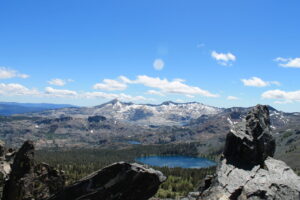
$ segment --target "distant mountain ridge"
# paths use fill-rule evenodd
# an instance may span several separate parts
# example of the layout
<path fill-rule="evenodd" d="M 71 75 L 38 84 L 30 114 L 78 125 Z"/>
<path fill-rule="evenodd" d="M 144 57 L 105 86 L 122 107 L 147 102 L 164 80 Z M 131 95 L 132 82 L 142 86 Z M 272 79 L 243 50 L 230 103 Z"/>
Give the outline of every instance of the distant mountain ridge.
<path fill-rule="evenodd" d="M 32 112 L 40 112 L 45 110 L 56 109 L 73 107 L 77 107 L 69 104 L 58 104 L 40 103 L 26 103 L 8 102 L 0 102 L 0 115 L 5 116 L 7 116 L 15 114 L 20 114 Z"/>
<path fill-rule="evenodd" d="M 91 107 L 69 108 L 65 108 L 53 110 L 49 110 L 36 113 L 29 113 L 25 115 L 29 116 L 48 117 L 54 118 L 70 116 L 80 118 L 87 118 L 88 116 L 101 115 L 113 119 L 147 125 L 182 125 L 188 123 L 191 119 L 195 119 L 203 115 L 212 115 L 217 114 L 223 111 L 225 109 L 206 105 L 197 102 L 183 103 L 177 103 L 170 101 L 164 102 L 160 104 L 156 105 L 150 104 L 138 104 L 122 102 L 116 99 L 108 102 L 97 106 Z"/>

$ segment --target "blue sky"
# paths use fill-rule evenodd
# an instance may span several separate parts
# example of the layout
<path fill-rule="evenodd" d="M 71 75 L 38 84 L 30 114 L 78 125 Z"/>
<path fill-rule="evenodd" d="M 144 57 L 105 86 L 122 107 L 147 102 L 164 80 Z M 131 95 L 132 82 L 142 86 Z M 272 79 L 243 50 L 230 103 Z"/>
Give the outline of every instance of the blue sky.
<path fill-rule="evenodd" d="M 285 1 L 281 0 L 253 0 L 249 1 L 233 0 L 225 1 L 217 0 L 113 0 L 109 1 L 89 0 L 3 0 L 0 5 L 0 101 L 67 103 L 78 105 L 89 106 L 100 104 L 113 98 L 141 103 L 160 103 L 167 100 L 182 102 L 196 101 L 219 107 L 242 106 L 251 106 L 258 103 L 269 104 L 280 110 L 289 111 L 300 111 L 300 14 L 299 10 L 300 4 L 298 0 Z"/>

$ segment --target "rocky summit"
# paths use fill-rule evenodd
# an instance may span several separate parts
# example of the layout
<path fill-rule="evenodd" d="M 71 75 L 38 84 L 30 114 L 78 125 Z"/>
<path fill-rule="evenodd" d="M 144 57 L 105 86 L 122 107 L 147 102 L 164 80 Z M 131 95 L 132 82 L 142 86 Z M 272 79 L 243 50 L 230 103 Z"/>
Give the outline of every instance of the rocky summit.
<path fill-rule="evenodd" d="M 300 177 L 295 174 L 293 170 L 282 161 L 276 160 L 272 158 L 275 150 L 275 143 L 270 133 L 270 126 L 269 111 L 267 106 L 257 105 L 248 114 L 243 122 L 239 124 L 227 134 L 225 149 L 215 176 L 208 177 L 200 190 L 199 200 L 258 200 L 262 199 L 267 200 L 300 200 Z"/>

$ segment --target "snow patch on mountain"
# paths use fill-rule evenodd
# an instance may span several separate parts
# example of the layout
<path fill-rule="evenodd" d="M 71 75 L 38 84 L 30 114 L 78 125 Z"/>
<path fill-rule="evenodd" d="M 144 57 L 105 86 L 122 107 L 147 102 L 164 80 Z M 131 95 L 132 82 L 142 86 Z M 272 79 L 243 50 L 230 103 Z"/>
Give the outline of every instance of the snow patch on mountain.
<path fill-rule="evenodd" d="M 91 116 L 99 115 L 118 120 L 136 123 L 146 125 L 182 125 L 186 123 L 192 119 L 196 119 L 203 115 L 214 115 L 219 113 L 223 111 L 223 109 L 211 106 L 205 105 L 201 103 L 196 102 L 184 103 L 177 103 L 169 101 L 158 105 L 148 104 L 138 104 L 128 103 L 122 102 L 118 100 L 113 100 L 98 106 L 93 107 L 71 108 L 67 108 L 47 111 L 39 113 L 33 113 L 30 115 L 39 116 L 56 117 L 71 116 L 79 118 L 85 118 Z"/>

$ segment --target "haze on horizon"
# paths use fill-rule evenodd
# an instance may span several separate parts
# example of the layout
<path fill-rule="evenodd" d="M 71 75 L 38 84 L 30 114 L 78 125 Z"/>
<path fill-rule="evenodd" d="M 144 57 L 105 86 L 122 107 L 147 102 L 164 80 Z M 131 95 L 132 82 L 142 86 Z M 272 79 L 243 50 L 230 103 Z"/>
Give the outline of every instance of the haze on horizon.
<path fill-rule="evenodd" d="M 158 104 L 164 101 L 187 102 L 199 102 L 217 107 L 250 106 L 258 104 L 268 104 L 277 109 L 290 112 L 300 111 L 300 28 L 300 14 L 298 10 L 300 2 L 296 0 L 286 1 L 280 0 L 276 1 L 244 1 L 232 0 L 224 1 L 194 0 L 182 1 L 167 0 L 163 1 L 155 0 L 149 1 L 131 0 L 127 1 L 117 0 L 110 1 L 50 0 L 41 1 L 35 0 L 25 1 L 2 1 L 0 16 L 0 101 L 8 102 L 57 103 L 90 106 L 98 105 L 117 98 L 122 101 L 128 102 Z"/>

